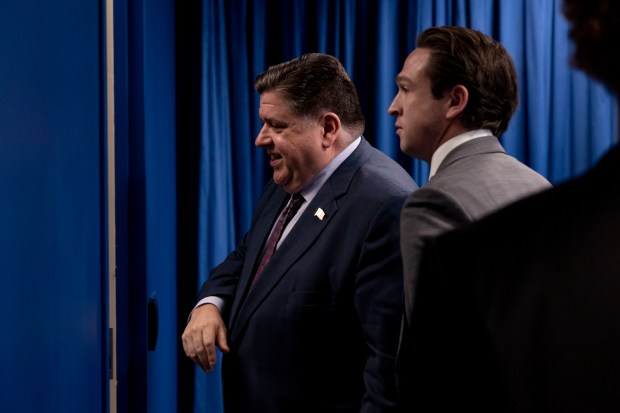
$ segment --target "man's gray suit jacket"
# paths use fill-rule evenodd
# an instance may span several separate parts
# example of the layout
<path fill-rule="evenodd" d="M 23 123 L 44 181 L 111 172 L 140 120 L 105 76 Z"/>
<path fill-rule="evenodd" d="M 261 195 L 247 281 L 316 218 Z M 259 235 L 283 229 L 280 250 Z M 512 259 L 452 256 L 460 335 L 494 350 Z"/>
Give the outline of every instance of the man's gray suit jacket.
<path fill-rule="evenodd" d="M 413 305 L 413 298 L 421 252 L 425 241 L 446 231 L 476 220 L 506 205 L 526 196 L 550 187 L 550 183 L 541 175 L 507 154 L 495 136 L 485 136 L 468 141 L 452 150 L 439 166 L 435 175 L 420 189 L 412 193 L 405 202 L 401 216 L 401 249 L 403 258 L 405 310 L 406 317 L 410 316 Z"/>

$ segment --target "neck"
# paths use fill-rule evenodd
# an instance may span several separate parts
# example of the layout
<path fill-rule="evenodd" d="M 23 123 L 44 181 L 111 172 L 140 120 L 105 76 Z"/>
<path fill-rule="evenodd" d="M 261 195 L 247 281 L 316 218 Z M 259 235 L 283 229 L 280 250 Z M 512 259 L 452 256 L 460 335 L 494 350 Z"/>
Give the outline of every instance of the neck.
<path fill-rule="evenodd" d="M 457 136 L 469 131 L 465 128 L 458 122 L 450 121 L 437 141 L 432 149 L 432 151 L 425 161 L 430 165 L 432 157 L 436 150 L 445 143 Z"/>

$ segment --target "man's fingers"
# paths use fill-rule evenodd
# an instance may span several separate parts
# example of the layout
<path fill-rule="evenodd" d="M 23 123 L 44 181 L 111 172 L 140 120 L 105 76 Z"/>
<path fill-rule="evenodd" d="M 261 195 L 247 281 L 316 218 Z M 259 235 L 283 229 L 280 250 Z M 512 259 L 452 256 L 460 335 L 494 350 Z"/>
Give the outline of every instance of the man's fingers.
<path fill-rule="evenodd" d="M 202 340 L 204 347 L 204 360 L 206 368 L 205 371 L 211 372 L 216 363 L 217 359 L 215 344 L 214 335 L 212 330 L 204 330 L 202 336 Z"/>
<path fill-rule="evenodd" d="M 190 322 L 182 336 L 183 347 L 186 355 L 193 361 L 200 366 L 203 370 L 208 371 L 210 370 L 210 365 L 206 353 L 206 347 L 203 341 L 203 335 L 201 330 L 194 327 L 194 325 Z"/>
<path fill-rule="evenodd" d="M 225 328 L 221 328 L 218 330 L 217 339 L 217 344 L 221 351 L 227 354 L 230 350 L 227 343 L 227 332 Z"/>

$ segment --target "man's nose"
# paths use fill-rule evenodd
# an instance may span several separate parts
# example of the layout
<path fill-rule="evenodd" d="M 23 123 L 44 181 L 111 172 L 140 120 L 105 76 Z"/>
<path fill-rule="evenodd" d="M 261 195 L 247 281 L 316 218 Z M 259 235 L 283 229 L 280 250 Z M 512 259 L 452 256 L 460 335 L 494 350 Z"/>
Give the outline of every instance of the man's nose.
<path fill-rule="evenodd" d="M 397 97 L 395 97 L 391 103 L 388 109 L 388 113 L 392 116 L 396 116 L 401 112 L 397 109 L 396 100 L 397 102 Z"/>
<path fill-rule="evenodd" d="M 266 129 L 266 125 L 263 125 L 263 126 L 259 132 L 255 140 L 255 145 L 258 147 L 265 146 L 269 144 L 271 140 L 269 136 L 269 134 Z"/>

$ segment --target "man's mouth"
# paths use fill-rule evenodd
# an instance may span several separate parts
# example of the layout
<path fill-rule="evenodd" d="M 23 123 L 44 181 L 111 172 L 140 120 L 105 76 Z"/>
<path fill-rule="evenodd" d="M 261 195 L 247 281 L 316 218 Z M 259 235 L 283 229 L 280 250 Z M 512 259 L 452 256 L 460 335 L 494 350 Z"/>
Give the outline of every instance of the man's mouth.
<path fill-rule="evenodd" d="M 269 154 L 270 164 L 273 168 L 282 158 L 283 157 L 279 154 L 275 153 L 270 153 L 272 154 Z"/>

